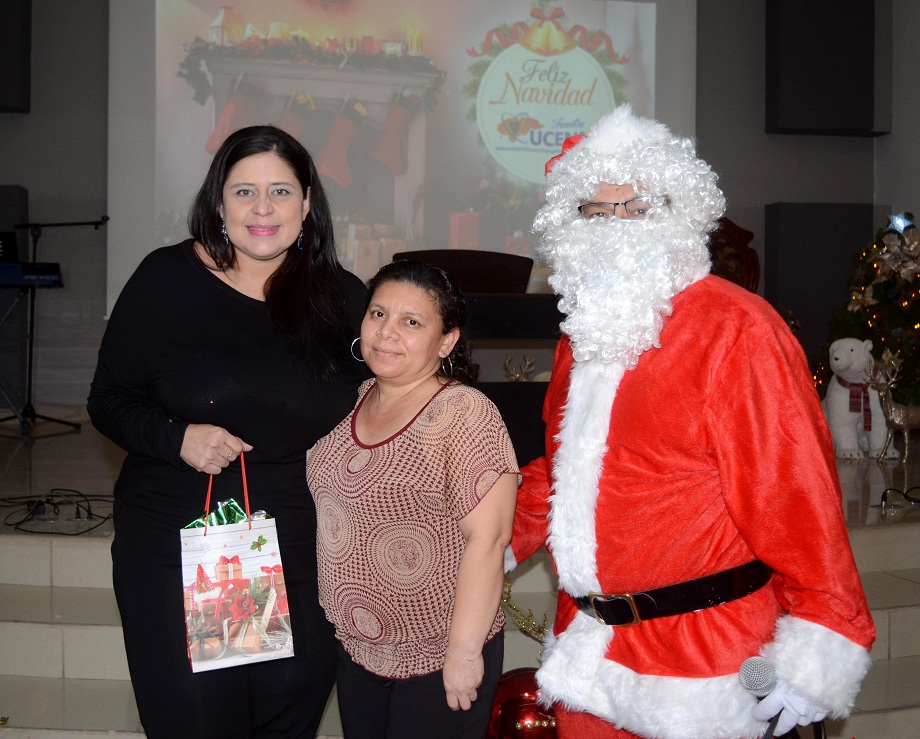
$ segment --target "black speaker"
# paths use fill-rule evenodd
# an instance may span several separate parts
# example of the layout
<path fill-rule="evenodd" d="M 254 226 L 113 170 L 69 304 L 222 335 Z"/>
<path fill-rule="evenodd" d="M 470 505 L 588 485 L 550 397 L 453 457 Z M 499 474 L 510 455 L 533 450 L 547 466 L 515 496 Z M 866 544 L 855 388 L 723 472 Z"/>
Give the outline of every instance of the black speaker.
<path fill-rule="evenodd" d="M 878 224 L 872 203 L 773 203 L 765 206 L 764 270 L 765 282 L 764 297 L 784 317 L 789 318 L 789 311 L 800 325 L 796 334 L 812 367 L 816 367 L 818 355 L 828 336 L 828 321 L 832 313 L 849 302 L 848 280 L 857 251 L 873 241 Z"/>
<path fill-rule="evenodd" d="M 30 113 L 31 100 L 31 31 L 32 5 L 31 0 L 1 0 L 0 5 L 0 112 Z"/>
<path fill-rule="evenodd" d="M 766 0 L 766 74 L 765 87 L 766 133 L 872 136 L 890 132 L 892 115 L 892 0 Z"/>

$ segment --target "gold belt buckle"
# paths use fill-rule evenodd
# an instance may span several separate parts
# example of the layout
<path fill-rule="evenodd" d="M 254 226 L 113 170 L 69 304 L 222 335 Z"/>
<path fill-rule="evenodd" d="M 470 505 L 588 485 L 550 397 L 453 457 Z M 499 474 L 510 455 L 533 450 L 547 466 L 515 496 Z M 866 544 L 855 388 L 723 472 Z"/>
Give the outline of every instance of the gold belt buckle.
<path fill-rule="evenodd" d="M 603 598 L 605 601 L 620 600 L 627 602 L 630 608 L 633 620 L 627 623 L 616 625 L 623 626 L 629 626 L 638 625 L 642 620 L 639 614 L 634 598 L 632 594 L 618 594 L 588 593 L 588 600 L 595 613 L 595 618 L 601 623 L 607 625 L 601 616 L 598 610 L 596 601 Z"/>

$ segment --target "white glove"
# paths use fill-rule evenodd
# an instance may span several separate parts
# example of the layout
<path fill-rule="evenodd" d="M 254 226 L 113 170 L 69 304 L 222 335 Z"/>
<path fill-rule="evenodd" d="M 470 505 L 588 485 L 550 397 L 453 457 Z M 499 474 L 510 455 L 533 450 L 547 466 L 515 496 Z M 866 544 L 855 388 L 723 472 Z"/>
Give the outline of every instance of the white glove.
<path fill-rule="evenodd" d="M 788 732 L 797 725 L 805 726 L 824 719 L 828 711 L 797 691 L 781 678 L 777 678 L 775 688 L 753 708 L 753 718 L 762 721 L 770 721 L 775 715 L 780 714 L 775 730 L 775 736 L 780 736 Z"/>

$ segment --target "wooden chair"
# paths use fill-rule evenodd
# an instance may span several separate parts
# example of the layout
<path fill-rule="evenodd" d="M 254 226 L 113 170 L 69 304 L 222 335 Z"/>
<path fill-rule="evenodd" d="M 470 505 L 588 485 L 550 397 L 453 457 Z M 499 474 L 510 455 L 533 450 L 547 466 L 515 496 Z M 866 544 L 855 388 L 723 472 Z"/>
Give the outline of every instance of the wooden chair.
<path fill-rule="evenodd" d="M 513 254 L 479 250 L 448 249 L 401 252 L 393 255 L 393 261 L 404 259 L 414 259 L 442 269 L 451 277 L 465 295 L 489 293 L 526 293 L 534 261 L 529 257 Z"/>
<path fill-rule="evenodd" d="M 712 273 L 737 284 L 752 292 L 757 292 L 760 275 L 760 264 L 757 252 L 749 246 L 754 234 L 724 217 L 719 219 L 719 227 L 710 235 L 709 248 L 712 259 Z"/>

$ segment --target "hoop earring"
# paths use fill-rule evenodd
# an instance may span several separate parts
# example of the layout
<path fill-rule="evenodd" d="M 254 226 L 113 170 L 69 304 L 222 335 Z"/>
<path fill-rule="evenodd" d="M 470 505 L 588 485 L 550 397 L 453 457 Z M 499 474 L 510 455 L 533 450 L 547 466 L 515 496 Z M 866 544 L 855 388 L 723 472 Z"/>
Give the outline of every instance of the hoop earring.
<path fill-rule="evenodd" d="M 302 248 L 303 234 L 303 228 L 301 228 L 297 241 L 297 248 L 302 251 L 303 247 Z"/>
<path fill-rule="evenodd" d="M 229 246 L 230 244 L 225 222 L 222 219 L 222 223 L 220 231 L 224 242 L 226 246 Z"/>
<path fill-rule="evenodd" d="M 442 358 L 440 366 L 441 374 L 447 378 L 452 378 L 454 369 L 452 361 L 449 354 L 443 358 Z M 445 369 L 444 365 L 445 359 L 448 364 L 448 369 Z"/>
<path fill-rule="evenodd" d="M 350 352 L 353 358 L 358 362 L 365 363 L 365 360 L 361 357 L 355 355 L 354 349 L 356 344 L 361 341 L 359 336 L 352 341 L 350 348 Z"/>

